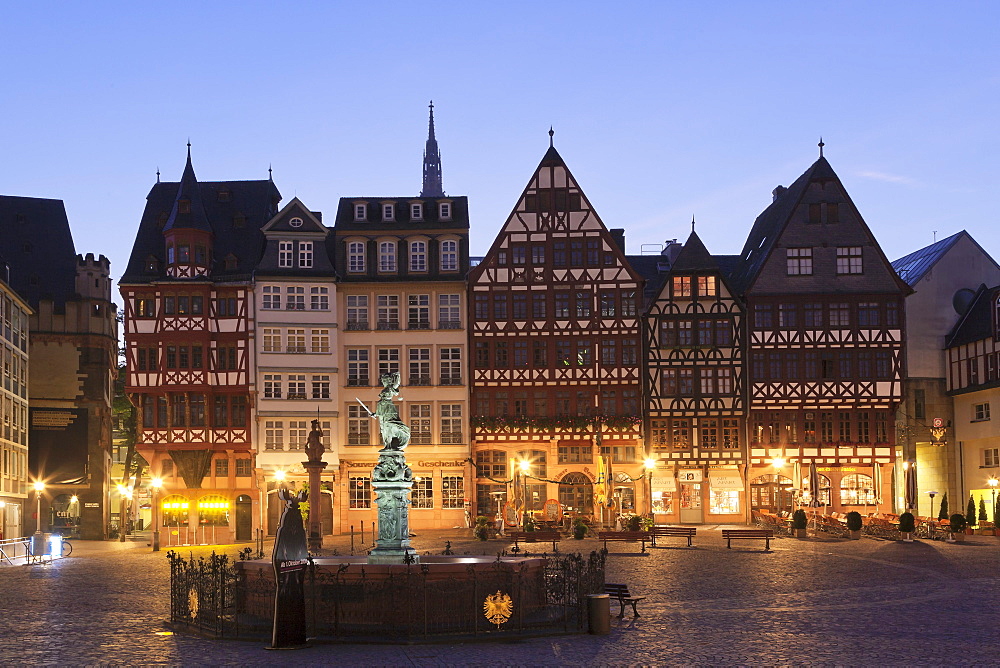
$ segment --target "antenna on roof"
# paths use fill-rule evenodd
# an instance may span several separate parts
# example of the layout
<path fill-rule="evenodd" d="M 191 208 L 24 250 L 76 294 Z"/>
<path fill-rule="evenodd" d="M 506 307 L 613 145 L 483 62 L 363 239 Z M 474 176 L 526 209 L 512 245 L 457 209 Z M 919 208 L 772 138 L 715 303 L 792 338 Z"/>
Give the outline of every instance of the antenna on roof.
<path fill-rule="evenodd" d="M 932 230 L 933 236 L 933 241 L 936 242 L 936 230 L 934 230 L 933 232 Z"/>
<path fill-rule="evenodd" d="M 820 152 L 820 156 L 822 159 L 823 155 L 823 148 L 825 145 L 821 135 L 818 145 Z"/>
<path fill-rule="evenodd" d="M 550 138 L 550 147 L 551 149 L 554 145 L 554 130 L 552 126 L 550 126 L 550 129 L 548 133 Z"/>

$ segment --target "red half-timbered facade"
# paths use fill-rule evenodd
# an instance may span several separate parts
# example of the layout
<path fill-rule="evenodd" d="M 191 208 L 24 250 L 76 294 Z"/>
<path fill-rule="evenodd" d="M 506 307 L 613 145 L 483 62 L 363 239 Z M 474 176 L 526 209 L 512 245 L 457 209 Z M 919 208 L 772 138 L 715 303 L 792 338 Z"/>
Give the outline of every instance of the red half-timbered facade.
<path fill-rule="evenodd" d="M 743 320 L 744 308 L 715 259 L 710 254 L 694 230 L 682 246 L 672 241 L 659 256 L 638 256 L 632 264 L 644 267 L 649 301 L 644 310 L 643 337 L 646 356 L 644 395 L 647 414 L 647 444 L 656 463 L 651 482 L 653 516 L 660 522 L 744 522 L 746 502 L 742 476 L 746 460 Z"/>
<path fill-rule="evenodd" d="M 838 511 L 892 508 L 891 475 L 895 443 L 894 412 L 902 397 L 904 354 L 903 299 L 911 291 L 895 272 L 822 151 L 819 159 L 788 188 L 777 187 L 772 204 L 758 217 L 742 251 L 734 282 L 747 304 L 750 463 L 749 482 L 752 509 L 791 510 L 794 495 Z M 820 471 L 819 490 L 808 489 L 808 467 L 814 463 Z"/>
<path fill-rule="evenodd" d="M 472 394 L 478 514 L 491 514 L 507 503 L 507 519 L 513 522 L 527 495 L 527 509 L 539 515 L 566 513 L 595 516 L 594 489 L 599 454 L 611 460 L 616 481 L 613 493 L 621 510 L 635 511 L 645 487 L 632 481 L 642 475 L 640 336 L 638 312 L 643 280 L 625 259 L 623 231 L 608 231 L 555 148 L 551 145 L 484 259 L 469 275 L 470 346 L 473 356 Z"/>
<path fill-rule="evenodd" d="M 125 307 L 126 389 L 139 411 L 137 450 L 150 464 L 151 476 L 163 478 L 158 511 L 164 545 L 249 540 L 260 513 L 251 425 L 254 392 L 252 270 L 260 253 L 260 227 L 273 216 L 281 197 L 272 181 L 197 182 L 189 151 L 181 182 L 155 184 L 149 195 L 127 270 L 119 283 Z"/>

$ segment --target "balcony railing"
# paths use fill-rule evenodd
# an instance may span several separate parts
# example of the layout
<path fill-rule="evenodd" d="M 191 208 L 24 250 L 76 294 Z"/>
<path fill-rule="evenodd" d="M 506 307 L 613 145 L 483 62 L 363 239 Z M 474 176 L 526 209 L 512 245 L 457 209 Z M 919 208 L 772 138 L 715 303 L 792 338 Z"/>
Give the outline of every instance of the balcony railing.
<path fill-rule="evenodd" d="M 400 330 L 399 320 L 378 320 L 377 323 L 377 330 Z"/>
<path fill-rule="evenodd" d="M 408 320 L 408 330 L 428 330 L 431 328 L 429 320 Z"/>
<path fill-rule="evenodd" d="M 428 375 L 410 375 L 408 379 L 408 385 L 413 386 L 427 386 L 431 385 L 431 377 Z"/>
<path fill-rule="evenodd" d="M 461 329 L 461 321 L 459 320 L 443 319 L 439 321 L 439 329 L 446 330 Z"/>
<path fill-rule="evenodd" d="M 290 400 L 303 400 L 307 399 L 307 395 L 304 393 L 292 393 L 288 393 L 286 398 Z"/>
<path fill-rule="evenodd" d="M 349 377 L 347 383 L 348 386 L 361 387 L 365 387 L 370 385 L 368 378 Z"/>
<path fill-rule="evenodd" d="M 346 329 L 349 331 L 364 331 L 369 330 L 369 324 L 367 320 L 348 320 L 346 324 Z"/>
<path fill-rule="evenodd" d="M 441 432 L 441 444 L 459 444 L 463 443 L 463 436 L 461 432 Z"/>
<path fill-rule="evenodd" d="M 447 385 L 462 385 L 462 379 L 460 375 L 454 375 L 452 376 L 441 376 L 440 381 L 440 385 L 444 386 Z"/>

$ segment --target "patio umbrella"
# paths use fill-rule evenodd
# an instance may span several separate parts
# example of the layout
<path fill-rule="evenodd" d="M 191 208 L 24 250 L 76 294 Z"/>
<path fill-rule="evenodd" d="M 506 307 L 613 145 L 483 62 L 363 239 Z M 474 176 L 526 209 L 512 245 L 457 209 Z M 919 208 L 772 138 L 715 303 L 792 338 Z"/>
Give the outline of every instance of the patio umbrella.
<path fill-rule="evenodd" d="M 882 502 L 882 473 L 880 465 L 877 461 L 873 461 L 873 473 L 874 503 L 879 506 Z"/>
<path fill-rule="evenodd" d="M 811 507 L 818 507 L 821 505 L 819 500 L 820 492 L 820 479 L 818 470 L 815 461 L 810 462 L 809 475 L 810 498 L 809 505 Z"/>
<path fill-rule="evenodd" d="M 802 491 L 802 486 L 803 480 L 801 470 L 801 463 L 797 460 L 793 462 L 793 468 L 792 475 L 793 483 L 792 487 L 797 490 Z"/>
<path fill-rule="evenodd" d="M 917 480 L 915 466 L 915 462 L 911 460 L 905 468 L 904 473 L 904 496 L 905 506 L 907 510 L 911 510 L 916 507 L 917 497 Z"/>

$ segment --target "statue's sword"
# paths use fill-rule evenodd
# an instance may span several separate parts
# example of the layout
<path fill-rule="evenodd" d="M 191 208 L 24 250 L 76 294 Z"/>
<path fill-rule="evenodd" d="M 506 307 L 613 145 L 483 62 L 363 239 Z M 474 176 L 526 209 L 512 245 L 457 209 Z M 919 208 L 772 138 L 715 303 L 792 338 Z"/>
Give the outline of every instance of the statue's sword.
<path fill-rule="evenodd" d="M 356 397 L 357 402 L 362 406 L 369 415 L 369 416 L 373 418 L 377 417 L 375 413 L 373 413 L 368 409 L 366 404 Z"/>

